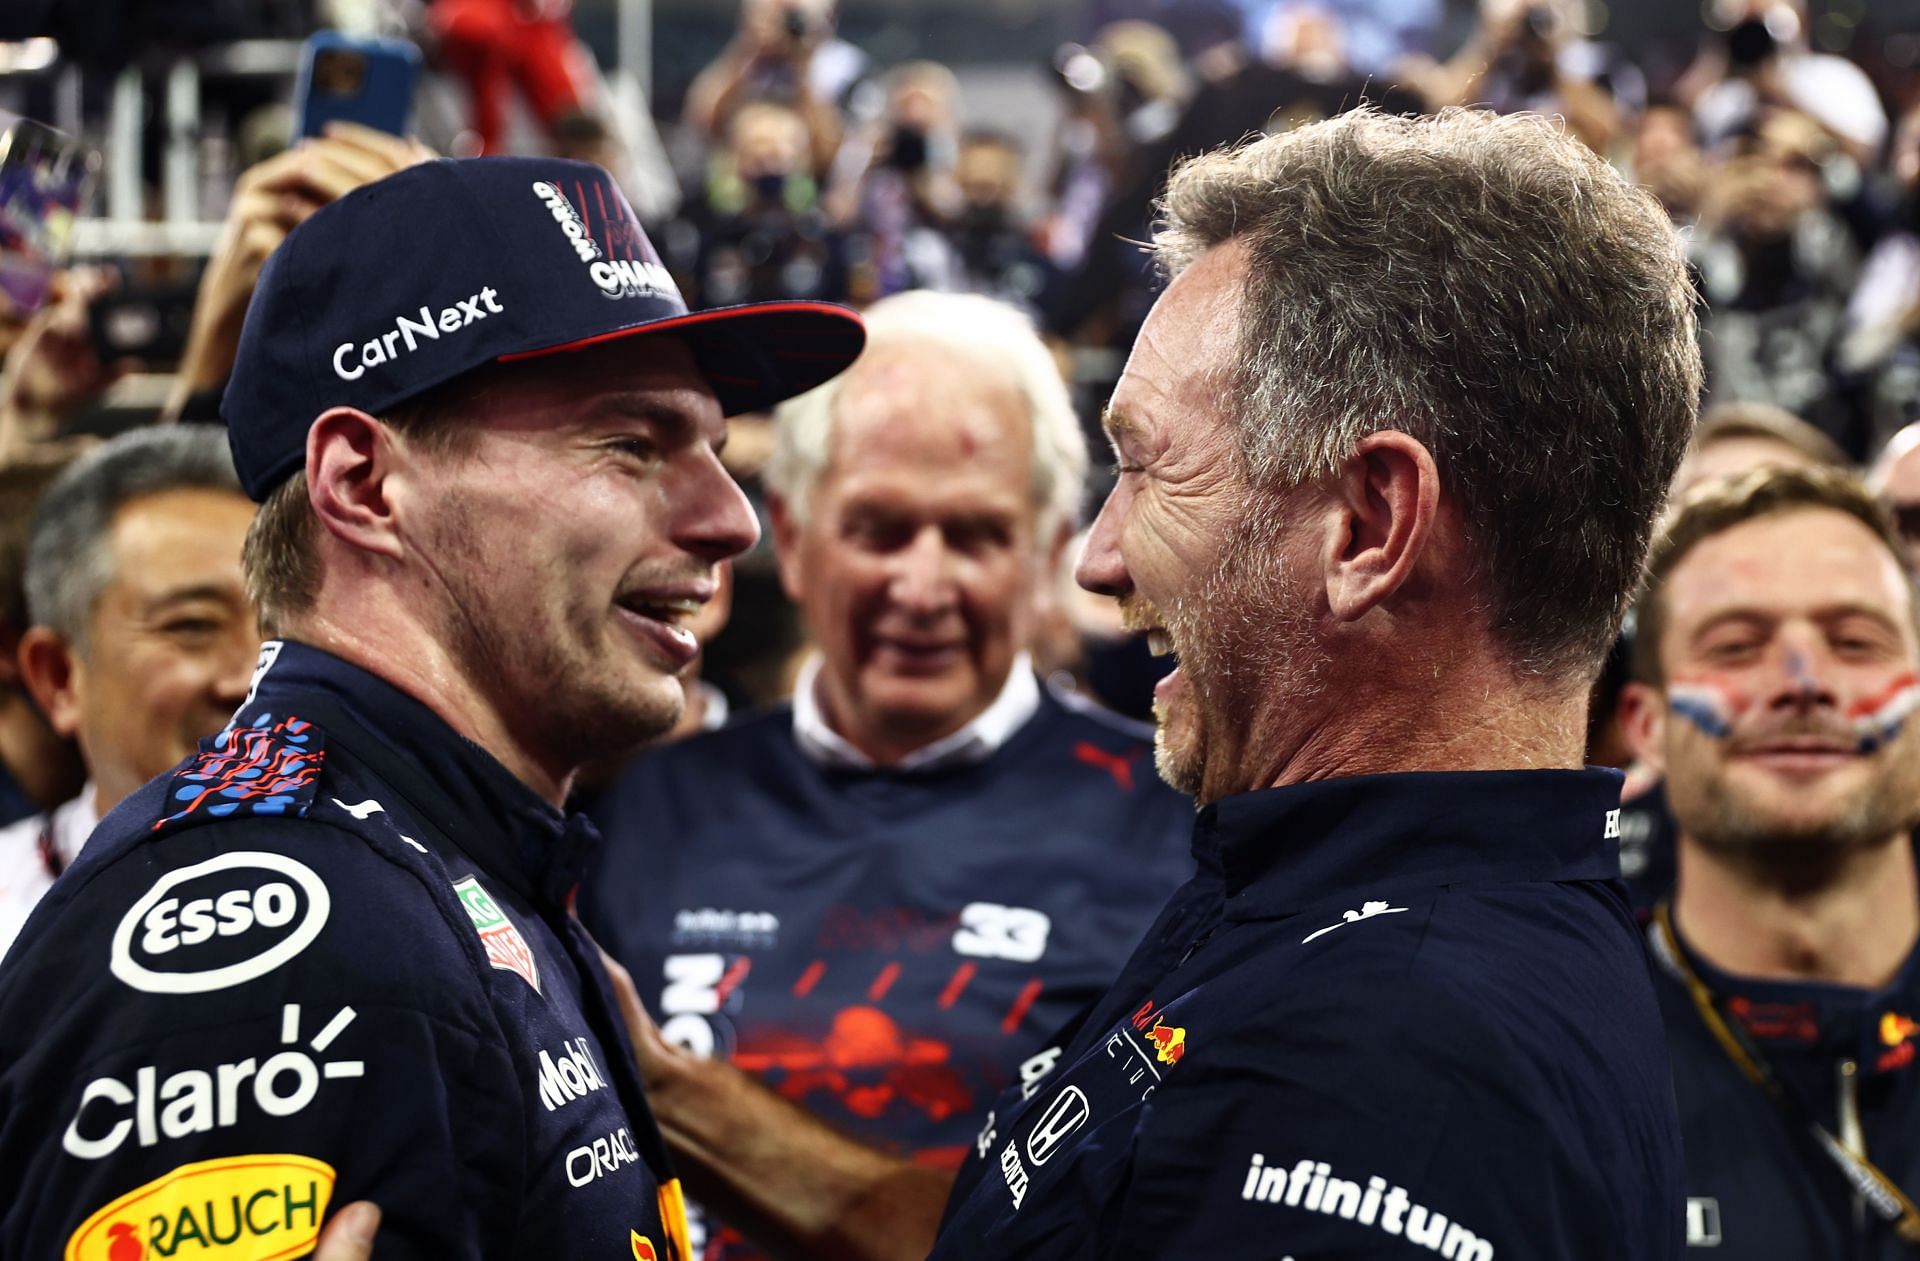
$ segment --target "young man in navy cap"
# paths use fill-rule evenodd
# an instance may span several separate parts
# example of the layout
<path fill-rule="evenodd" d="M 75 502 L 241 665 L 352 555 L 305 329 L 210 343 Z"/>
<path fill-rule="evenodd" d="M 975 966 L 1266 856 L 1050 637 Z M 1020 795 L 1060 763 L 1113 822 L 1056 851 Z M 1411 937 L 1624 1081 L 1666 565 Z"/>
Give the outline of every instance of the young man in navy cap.
<path fill-rule="evenodd" d="M 382 1256 L 686 1258 L 681 1205 L 591 942 L 570 914 L 571 890 L 595 836 L 560 809 L 576 766 L 669 728 L 683 701 L 675 674 L 697 648 L 682 622 L 713 593 L 714 565 L 754 542 L 752 512 L 717 460 L 728 413 L 763 407 L 832 376 L 860 350 L 860 323 L 841 308 L 795 303 L 689 314 L 613 182 L 599 168 L 550 160 L 492 159 L 422 164 L 324 208 L 277 249 L 260 278 L 224 406 L 243 486 L 262 505 L 243 563 L 270 633 L 246 700 L 221 736 L 120 806 L 34 915 L 0 981 L 0 1256 L 302 1255 L 335 1205 L 366 1197 L 384 1208 Z"/>

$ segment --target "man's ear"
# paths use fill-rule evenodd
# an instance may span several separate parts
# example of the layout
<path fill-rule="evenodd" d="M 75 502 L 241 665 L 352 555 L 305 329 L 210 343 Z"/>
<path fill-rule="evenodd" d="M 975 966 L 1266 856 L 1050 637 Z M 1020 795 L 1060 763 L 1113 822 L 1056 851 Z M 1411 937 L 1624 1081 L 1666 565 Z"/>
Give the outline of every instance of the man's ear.
<path fill-rule="evenodd" d="M 773 536 L 776 559 L 783 589 L 788 599 L 797 603 L 803 598 L 803 585 L 798 557 L 800 525 L 784 498 L 769 489 L 765 499 Z"/>
<path fill-rule="evenodd" d="M 396 558 L 403 552 L 394 517 L 395 473 L 409 468 L 408 452 L 395 435 L 373 416 L 350 407 L 334 407 L 316 419 L 308 432 L 306 460 L 309 500 L 313 512 L 328 532 L 359 550 Z"/>
<path fill-rule="evenodd" d="M 1406 586 L 1432 537 L 1441 496 L 1436 463 L 1423 443 L 1403 432 L 1389 430 L 1371 433 L 1356 445 L 1329 486 L 1335 515 L 1323 558 L 1331 614 L 1344 621 L 1356 621 Z"/>
<path fill-rule="evenodd" d="M 1664 753 L 1666 706 L 1664 696 L 1658 689 L 1637 681 L 1630 681 L 1624 685 L 1617 703 L 1621 731 L 1636 760 L 1660 776 L 1665 774 Z"/>
<path fill-rule="evenodd" d="M 70 645 L 51 627 L 35 626 L 21 636 L 17 659 L 22 682 L 29 694 L 56 734 L 67 739 L 75 738 L 80 722 L 83 671 Z"/>

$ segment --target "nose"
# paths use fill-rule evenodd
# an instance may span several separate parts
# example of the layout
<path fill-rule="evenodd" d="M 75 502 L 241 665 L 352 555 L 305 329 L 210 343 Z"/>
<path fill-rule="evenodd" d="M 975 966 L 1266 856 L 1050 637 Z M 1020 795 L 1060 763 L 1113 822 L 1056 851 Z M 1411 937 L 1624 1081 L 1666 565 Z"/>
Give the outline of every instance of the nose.
<path fill-rule="evenodd" d="M 1109 494 L 1087 535 L 1075 568 L 1075 578 L 1079 585 L 1090 591 L 1118 598 L 1127 595 L 1133 588 L 1119 546 L 1120 525 L 1126 510 L 1126 502 L 1134 492 L 1128 487 L 1117 484 Z"/>
<path fill-rule="evenodd" d="M 1777 676 L 1769 707 L 1775 710 L 1804 713 L 1837 706 L 1838 701 L 1830 680 L 1826 656 L 1799 636 L 1791 636 L 1782 646 L 1777 667 Z"/>
<path fill-rule="evenodd" d="M 895 553 L 888 590 L 892 601 L 899 606 L 915 613 L 926 614 L 943 612 L 955 602 L 955 588 L 951 564 L 952 557 L 939 527 L 930 523 L 919 529 L 910 542 Z"/>
<path fill-rule="evenodd" d="M 757 542 L 761 530 L 748 498 L 711 448 L 702 445 L 692 455 L 692 465 L 667 493 L 675 497 L 674 540 L 681 548 L 714 564 L 745 552 Z"/>

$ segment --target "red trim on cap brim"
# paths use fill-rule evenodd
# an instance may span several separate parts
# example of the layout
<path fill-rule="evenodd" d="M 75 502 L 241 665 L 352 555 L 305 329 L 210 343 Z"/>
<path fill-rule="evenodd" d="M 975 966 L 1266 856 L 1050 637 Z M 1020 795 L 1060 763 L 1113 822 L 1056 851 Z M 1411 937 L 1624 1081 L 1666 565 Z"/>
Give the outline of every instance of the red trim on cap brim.
<path fill-rule="evenodd" d="M 540 349 L 510 353 L 496 357 L 498 362 L 507 363 L 575 351 L 598 344 L 641 334 L 664 332 L 705 324 L 715 324 L 743 318 L 770 315 L 810 314 L 823 316 L 860 328 L 864 327 L 857 314 L 843 307 L 828 303 L 797 301 L 762 303 L 696 312 L 635 325 Z M 809 354 L 810 358 L 851 361 L 854 356 L 820 355 Z M 775 349 L 774 354 L 789 357 Z"/>

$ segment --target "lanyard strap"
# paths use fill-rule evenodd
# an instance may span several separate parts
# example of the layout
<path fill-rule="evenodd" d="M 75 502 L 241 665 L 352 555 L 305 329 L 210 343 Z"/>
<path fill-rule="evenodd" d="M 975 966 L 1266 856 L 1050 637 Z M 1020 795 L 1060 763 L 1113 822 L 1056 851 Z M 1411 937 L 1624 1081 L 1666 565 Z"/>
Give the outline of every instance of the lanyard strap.
<path fill-rule="evenodd" d="M 1895 1182 L 1868 1158 L 1849 1149 L 1814 1117 L 1804 1102 L 1778 1079 L 1737 1022 L 1729 1022 L 1721 1013 L 1716 995 L 1694 969 L 1679 946 L 1668 903 L 1662 902 L 1654 909 L 1655 955 L 1662 966 L 1684 986 L 1708 1031 L 1735 1066 L 1770 1098 L 1792 1127 L 1804 1130 L 1815 1146 L 1836 1167 L 1845 1181 L 1906 1244 L 1920 1246 L 1920 1210 Z"/>

